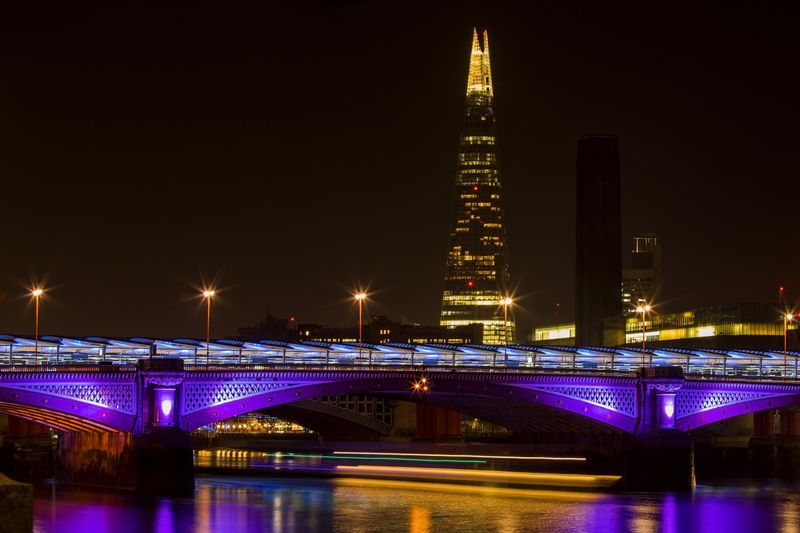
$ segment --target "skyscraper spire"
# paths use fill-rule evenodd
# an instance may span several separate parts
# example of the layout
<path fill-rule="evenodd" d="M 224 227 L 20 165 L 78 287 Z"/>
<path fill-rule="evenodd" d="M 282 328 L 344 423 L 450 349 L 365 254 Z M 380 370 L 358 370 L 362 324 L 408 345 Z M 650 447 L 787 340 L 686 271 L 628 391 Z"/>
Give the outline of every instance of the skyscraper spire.
<path fill-rule="evenodd" d="M 489 344 L 502 344 L 507 340 L 513 343 L 515 336 L 515 326 L 513 316 L 506 322 L 500 301 L 510 297 L 510 278 L 507 261 L 506 238 L 502 208 L 502 189 L 496 155 L 492 83 L 487 32 L 483 32 L 483 48 L 476 28 L 474 29 L 467 88 L 465 115 L 458 157 L 453 213 L 446 265 L 440 324 L 451 327 L 479 323 L 483 325 L 483 342 Z"/>
<path fill-rule="evenodd" d="M 471 53 L 467 89 L 467 95 L 474 94 L 480 94 L 489 96 L 493 96 L 488 43 L 488 31 L 483 31 L 483 48 L 482 50 L 476 27 L 473 31 L 473 40 Z"/>

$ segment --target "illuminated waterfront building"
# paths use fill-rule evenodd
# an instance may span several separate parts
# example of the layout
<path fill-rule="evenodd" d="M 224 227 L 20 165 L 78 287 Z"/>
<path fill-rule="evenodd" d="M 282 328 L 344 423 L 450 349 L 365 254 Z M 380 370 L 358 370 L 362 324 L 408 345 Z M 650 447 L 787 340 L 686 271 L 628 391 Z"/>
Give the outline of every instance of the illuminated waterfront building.
<path fill-rule="evenodd" d="M 459 150 L 451 228 L 447 255 L 440 324 L 447 327 L 454 327 L 477 323 L 483 324 L 483 344 L 503 344 L 506 340 L 515 342 L 515 324 L 512 315 L 506 322 L 500 300 L 509 295 L 510 276 L 507 259 L 506 233 L 502 207 L 502 189 L 496 154 L 495 120 L 493 109 L 493 91 L 487 31 L 482 34 L 482 49 L 478 33 L 474 30 L 469 69 L 466 99 L 466 110 Z"/>
<path fill-rule="evenodd" d="M 783 345 L 783 307 L 775 304 L 751 303 L 707 306 L 676 313 L 651 313 L 646 316 L 645 332 L 647 347 L 670 347 L 720 349 L 733 348 L 769 350 L 781 349 Z M 528 345 L 575 346 L 575 324 L 557 324 L 538 327 L 528 336 Z M 637 313 L 626 318 L 624 344 L 639 348 L 642 341 L 642 315 Z M 789 349 L 798 349 L 798 322 L 793 320 L 787 324 Z"/>

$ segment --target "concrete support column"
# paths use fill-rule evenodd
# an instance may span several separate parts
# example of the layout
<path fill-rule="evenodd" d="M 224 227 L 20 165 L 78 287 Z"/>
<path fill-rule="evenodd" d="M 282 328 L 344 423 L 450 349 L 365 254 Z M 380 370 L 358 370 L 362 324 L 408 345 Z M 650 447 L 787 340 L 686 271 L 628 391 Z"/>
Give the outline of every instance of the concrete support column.
<path fill-rule="evenodd" d="M 692 490 L 695 485 L 693 440 L 689 434 L 675 428 L 676 406 L 676 393 L 684 383 L 682 367 L 646 367 L 639 370 L 639 385 L 637 390 L 638 424 L 632 448 L 628 453 L 623 480 L 623 487 L 629 490 Z"/>

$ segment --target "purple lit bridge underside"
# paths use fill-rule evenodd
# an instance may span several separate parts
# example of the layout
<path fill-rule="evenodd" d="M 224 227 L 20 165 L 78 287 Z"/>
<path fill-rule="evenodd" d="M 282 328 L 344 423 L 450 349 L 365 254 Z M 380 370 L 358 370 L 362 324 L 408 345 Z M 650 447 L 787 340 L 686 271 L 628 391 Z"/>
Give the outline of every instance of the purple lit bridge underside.
<path fill-rule="evenodd" d="M 412 383 L 422 376 L 418 370 L 298 370 L 197 367 L 171 372 L 138 370 L 134 367 L 71 366 L 65 369 L 53 366 L 40 370 L 35 368 L 9 369 L 0 373 L 0 411 L 68 431 L 107 430 L 140 433 L 156 427 L 171 427 L 189 431 L 239 414 L 316 398 L 346 394 L 378 394 L 453 406 L 466 399 L 483 405 L 534 406 L 560 411 L 582 420 L 602 424 L 629 433 L 640 433 L 659 428 L 675 428 L 685 431 L 736 416 L 766 409 L 800 405 L 800 381 L 776 382 L 760 380 L 639 378 L 626 374 L 489 372 L 455 368 L 425 373 L 432 390 L 422 395 L 412 392 Z"/>

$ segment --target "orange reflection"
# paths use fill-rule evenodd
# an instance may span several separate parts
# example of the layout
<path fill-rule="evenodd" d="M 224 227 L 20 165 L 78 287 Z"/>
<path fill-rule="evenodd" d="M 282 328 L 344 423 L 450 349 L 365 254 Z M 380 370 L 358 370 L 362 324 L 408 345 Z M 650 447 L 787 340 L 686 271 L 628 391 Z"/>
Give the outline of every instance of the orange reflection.
<path fill-rule="evenodd" d="M 473 470 L 450 468 L 422 468 L 391 466 L 365 465 L 337 465 L 336 470 L 341 473 L 351 475 L 369 477 L 388 477 L 405 479 L 434 480 L 442 480 L 456 482 L 470 482 L 503 483 L 518 485 L 548 486 L 586 488 L 605 488 L 610 487 L 619 480 L 621 476 L 611 475 L 567 474 L 481 470 Z"/>
<path fill-rule="evenodd" d="M 372 488 L 377 489 L 387 489 L 413 491 L 415 494 L 421 491 L 432 492 L 440 492 L 454 494 L 462 494 L 472 496 L 479 494 L 483 496 L 497 496 L 529 499 L 534 498 L 562 501 L 572 503 L 579 501 L 597 501 L 607 496 L 603 493 L 583 492 L 558 490 L 511 488 L 487 486 L 476 486 L 445 483 L 432 483 L 413 481 L 405 481 L 381 479 L 369 479 L 341 478 L 336 481 L 337 485 L 345 486 L 356 489 Z"/>
<path fill-rule="evenodd" d="M 410 520 L 409 529 L 410 533 L 429 533 L 431 530 L 431 518 L 429 509 L 419 506 L 412 506 L 410 510 Z"/>

